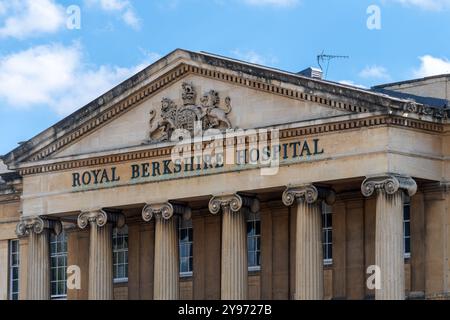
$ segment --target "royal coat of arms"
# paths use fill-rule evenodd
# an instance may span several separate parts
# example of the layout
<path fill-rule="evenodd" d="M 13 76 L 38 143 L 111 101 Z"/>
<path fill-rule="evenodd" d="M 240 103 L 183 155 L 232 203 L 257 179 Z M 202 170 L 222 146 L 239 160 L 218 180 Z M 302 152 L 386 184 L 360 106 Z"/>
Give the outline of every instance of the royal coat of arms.
<path fill-rule="evenodd" d="M 196 91 L 193 85 L 189 83 L 182 83 L 182 105 L 178 105 L 172 100 L 168 98 L 162 99 L 160 110 L 157 108 L 150 110 L 150 125 L 149 142 L 161 142 L 171 140 L 173 132 L 178 129 L 183 129 L 190 132 L 193 136 L 196 125 L 200 123 L 202 130 L 215 129 L 231 129 L 232 125 L 227 116 L 232 110 L 231 105 L 231 100 L 229 97 L 225 98 L 223 107 L 218 91 L 211 90 L 202 96 L 200 100 L 200 105 L 196 105 L 197 96 Z"/>

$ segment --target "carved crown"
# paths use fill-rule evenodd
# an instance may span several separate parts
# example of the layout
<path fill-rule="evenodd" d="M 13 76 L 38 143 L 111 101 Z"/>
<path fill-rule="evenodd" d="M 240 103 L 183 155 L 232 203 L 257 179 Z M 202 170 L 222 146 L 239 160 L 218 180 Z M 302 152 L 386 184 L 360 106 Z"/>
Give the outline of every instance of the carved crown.
<path fill-rule="evenodd" d="M 182 91 L 183 89 L 182 96 L 183 103 L 186 107 L 186 105 L 194 105 L 196 100 L 196 91 L 193 85 L 190 83 L 185 82 L 185 83 L 182 84 Z"/>

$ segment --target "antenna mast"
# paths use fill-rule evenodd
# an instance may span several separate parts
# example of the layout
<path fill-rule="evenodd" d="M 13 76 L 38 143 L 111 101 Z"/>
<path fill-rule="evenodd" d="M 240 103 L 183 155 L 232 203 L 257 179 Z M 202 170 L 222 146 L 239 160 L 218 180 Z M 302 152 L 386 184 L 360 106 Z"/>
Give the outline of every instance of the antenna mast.
<path fill-rule="evenodd" d="M 329 67 L 330 61 L 334 59 L 347 59 L 351 58 L 349 56 L 337 55 L 329 55 L 324 53 L 324 51 L 322 51 L 322 53 L 318 55 L 317 56 L 317 61 L 320 68 L 323 71 L 322 63 L 325 62 L 327 63 L 325 75 L 325 80 L 327 77 Z"/>

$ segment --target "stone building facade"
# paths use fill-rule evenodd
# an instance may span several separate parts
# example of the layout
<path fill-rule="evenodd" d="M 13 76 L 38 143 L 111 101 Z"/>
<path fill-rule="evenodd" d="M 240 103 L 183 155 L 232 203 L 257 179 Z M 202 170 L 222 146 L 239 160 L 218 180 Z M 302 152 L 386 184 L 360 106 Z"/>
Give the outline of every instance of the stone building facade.
<path fill-rule="evenodd" d="M 450 214 L 449 210 L 450 148 L 447 76 L 382 86 L 366 90 L 204 53 L 176 50 L 79 110 L 2 157 L 0 188 L 0 299 L 403 299 L 447 299 L 450 293 Z M 369 284 L 372 273 L 378 275 L 375 288 Z M 440 88 L 429 88 L 436 78 Z"/>

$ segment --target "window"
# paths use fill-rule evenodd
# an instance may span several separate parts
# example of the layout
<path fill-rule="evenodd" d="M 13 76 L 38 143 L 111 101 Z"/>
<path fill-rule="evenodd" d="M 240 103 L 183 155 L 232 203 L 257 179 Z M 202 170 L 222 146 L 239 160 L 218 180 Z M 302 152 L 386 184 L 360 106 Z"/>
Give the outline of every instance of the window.
<path fill-rule="evenodd" d="M 406 197 L 404 205 L 403 216 L 404 239 L 404 256 L 406 259 L 410 258 L 411 254 L 410 246 L 411 242 L 410 231 L 410 207 L 411 209 L 410 202 L 410 198 Z"/>
<path fill-rule="evenodd" d="M 67 287 L 66 283 L 67 277 L 67 236 L 65 232 L 63 232 L 57 236 L 54 234 L 50 234 L 50 248 L 51 270 L 51 299 L 65 299 L 67 296 Z"/>
<path fill-rule="evenodd" d="M 323 202 L 322 209 L 322 237 L 323 251 L 324 265 L 328 265 L 332 264 L 332 207 Z"/>
<path fill-rule="evenodd" d="M 193 270 L 193 235 L 192 220 L 186 220 L 180 217 L 179 222 L 179 244 L 180 266 L 180 275 L 183 277 L 187 277 L 192 276 Z"/>
<path fill-rule="evenodd" d="M 249 271 L 259 271 L 261 267 L 261 263 L 260 259 L 261 251 L 260 247 L 261 243 L 261 228 L 260 217 L 259 213 L 249 213 L 247 219 L 247 233 L 248 255 L 248 265 Z"/>
<path fill-rule="evenodd" d="M 113 232 L 113 272 L 114 282 L 128 282 L 128 227 L 124 226 L 123 228 L 119 229 L 115 228 Z"/>
<path fill-rule="evenodd" d="M 19 256 L 19 240 L 10 240 L 9 243 L 9 300 L 19 300 L 19 261 L 20 263 Z"/>

